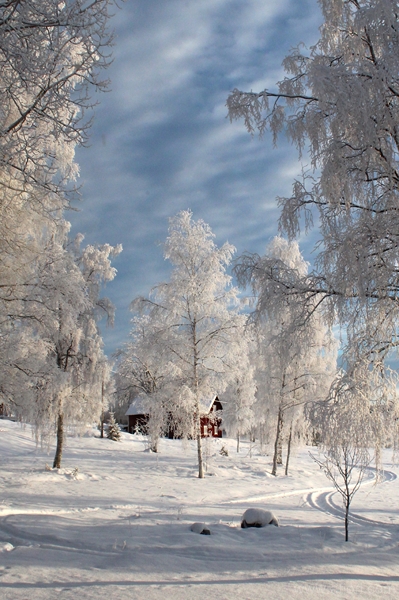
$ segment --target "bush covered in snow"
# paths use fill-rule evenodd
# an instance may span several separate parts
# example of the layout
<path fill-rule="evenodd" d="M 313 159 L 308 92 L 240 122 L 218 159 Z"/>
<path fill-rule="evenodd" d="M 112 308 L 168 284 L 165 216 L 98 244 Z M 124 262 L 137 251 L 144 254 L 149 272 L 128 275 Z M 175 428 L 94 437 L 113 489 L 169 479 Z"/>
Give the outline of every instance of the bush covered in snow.
<path fill-rule="evenodd" d="M 251 508 L 245 511 L 242 518 L 241 524 L 241 528 L 258 527 L 256 528 L 264 527 L 272 524 L 279 527 L 279 523 L 277 517 L 270 511 L 261 509 Z"/>
<path fill-rule="evenodd" d="M 210 535 L 211 533 L 209 528 L 205 523 L 197 522 L 192 525 L 191 524 L 190 530 L 193 532 L 198 533 L 204 535 Z"/>

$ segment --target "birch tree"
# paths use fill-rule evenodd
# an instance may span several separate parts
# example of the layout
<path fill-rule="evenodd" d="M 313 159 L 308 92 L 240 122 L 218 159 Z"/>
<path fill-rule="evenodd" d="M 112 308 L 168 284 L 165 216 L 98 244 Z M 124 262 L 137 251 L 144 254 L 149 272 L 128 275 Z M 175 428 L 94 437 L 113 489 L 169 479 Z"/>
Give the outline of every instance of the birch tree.
<path fill-rule="evenodd" d="M 349 516 L 350 506 L 355 495 L 373 458 L 378 473 L 381 466 L 380 448 L 390 440 L 392 422 L 397 423 L 398 419 L 397 385 L 399 379 L 395 372 L 386 371 L 378 373 L 375 369 L 370 376 L 367 360 L 351 372 L 341 371 L 332 386 L 328 398 L 311 406 L 309 412 L 309 418 L 320 436 L 319 455 L 311 455 L 323 470 L 341 496 L 344 503 L 345 541 L 349 541 Z M 375 451 L 372 458 L 373 447 Z"/>
<path fill-rule="evenodd" d="M 69 225 L 65 225 L 49 242 L 37 266 L 37 284 L 32 290 L 28 299 L 32 306 L 31 310 L 35 320 L 35 334 L 47 347 L 46 358 L 40 373 L 36 375 L 38 391 L 33 405 L 25 411 L 41 437 L 53 434 L 52 423 L 56 423 L 56 451 L 53 466 L 59 468 L 61 464 L 66 425 L 83 423 L 87 420 L 97 420 L 100 414 L 102 398 L 101 390 L 107 371 L 104 367 L 103 345 L 97 322 L 104 314 L 111 322 L 113 317 L 113 306 L 109 300 L 100 296 L 101 286 L 106 282 L 112 280 L 116 272 L 110 261 L 122 248 L 105 245 L 97 247 L 90 245 L 83 249 L 79 249 L 84 236 L 78 236 L 73 243 L 68 243 L 67 231 Z"/>
<path fill-rule="evenodd" d="M 174 417 L 184 416 L 185 435 L 193 435 L 197 442 L 198 468 L 199 479 L 204 477 L 200 421 L 202 403 L 225 389 L 233 374 L 231 370 L 232 360 L 237 348 L 237 331 L 244 327 L 245 317 L 239 314 L 237 290 L 231 284 L 231 278 L 226 272 L 234 252 L 233 246 L 226 243 L 219 249 L 213 241 L 214 236 L 209 226 L 201 220 L 194 221 L 191 211 L 185 210 L 170 219 L 169 232 L 164 248 L 164 257 L 171 262 L 173 269 L 169 282 L 160 284 L 153 289 L 149 298 L 138 298 L 134 304 L 136 309 L 147 313 L 154 322 L 158 319 L 159 327 L 157 334 L 158 341 L 169 355 L 174 368 Z"/>
<path fill-rule="evenodd" d="M 271 241 L 263 257 L 247 254 L 239 260 L 235 268 L 240 284 L 251 286 L 256 302 L 252 319 L 256 326 L 258 350 L 257 372 L 257 405 L 259 420 L 264 422 L 272 420 L 275 426 L 272 474 L 276 476 L 278 464 L 282 464 L 282 449 L 284 425 L 289 414 L 292 426 L 296 414 L 304 409 L 305 404 L 326 396 L 335 372 L 336 356 L 336 345 L 328 327 L 324 324 L 321 313 L 315 310 L 309 319 L 302 321 L 302 308 L 294 299 L 276 292 L 275 286 L 270 286 L 269 272 L 281 272 L 293 282 L 297 279 L 306 277 L 308 266 L 301 255 L 297 242 L 288 242 L 279 236 Z M 289 447 L 290 451 L 292 436 L 292 428 L 290 426 Z M 286 466 L 288 472 L 289 451 Z"/>
<path fill-rule="evenodd" d="M 170 416 L 173 412 L 173 399 L 174 395 L 173 378 L 175 371 L 173 363 L 169 353 L 162 342 L 162 337 L 158 334 L 162 330 L 159 314 L 151 313 L 133 317 L 130 335 L 130 341 L 118 353 L 118 361 L 116 379 L 118 401 L 127 407 L 135 398 L 140 399 L 143 408 L 148 416 L 147 428 L 151 450 L 158 453 L 159 438 L 168 430 L 170 423 Z"/>
<path fill-rule="evenodd" d="M 399 15 L 396 3 L 389 0 L 319 0 L 324 18 L 318 42 L 308 50 L 302 45 L 292 50 L 283 62 L 287 75 L 275 88 L 256 92 L 233 91 L 228 100 L 230 119 L 244 119 L 247 129 L 253 134 L 257 129 L 262 135 L 270 128 L 275 142 L 280 131 L 284 130 L 299 150 L 299 156 L 306 151 L 310 160 L 310 168 L 294 183 L 291 197 L 278 199 L 281 208 L 280 227 L 292 238 L 312 226 L 315 216 L 319 227 L 320 240 L 315 268 L 311 274 L 293 283 L 286 280 L 276 283 L 284 288 L 286 294 L 301 297 L 305 316 L 313 311 L 315 293 L 332 320 L 336 317 L 346 330 L 348 342 L 345 354 L 352 357 L 355 346 L 360 362 L 366 356 L 371 363 L 380 363 L 398 344 L 398 213 L 397 209 L 399 188 L 398 155 L 399 81 L 397 62 L 399 47 Z"/>
<path fill-rule="evenodd" d="M 106 89 L 107 81 L 101 78 L 101 72 L 110 62 L 110 45 L 113 39 L 108 27 L 112 0 L 73 0 L 65 2 L 54 0 L 8 0 L 0 2 L 0 365 L 2 399 L 26 417 L 26 398 L 44 388 L 34 378 L 43 376 L 42 358 L 47 355 L 46 343 L 39 333 L 45 306 L 43 288 L 39 294 L 41 272 L 51 240 L 56 236 L 78 174 L 75 153 L 76 146 L 86 141 L 90 123 L 86 111 L 93 106 L 90 91 Z M 27 351 L 34 345 L 36 353 Z"/>
<path fill-rule="evenodd" d="M 233 356 L 234 363 L 232 370 L 234 374 L 225 392 L 219 395 L 223 408 L 223 426 L 231 436 L 236 438 L 237 442 L 237 452 L 240 452 L 240 441 L 242 436 L 251 432 L 255 425 L 255 416 L 252 408 L 256 398 L 255 366 L 250 362 L 254 359 L 250 352 L 250 348 L 253 344 L 251 337 L 251 328 L 247 328 L 244 332 L 240 330 L 237 332 L 240 337 L 238 341 L 239 351 Z"/>
<path fill-rule="evenodd" d="M 115 4 L 110 0 L 72 0 L 65 2 L 54 0 L 6 0 L 0 2 L 0 165 L 0 186 L 9 186 L 9 178 L 19 183 L 17 189 L 22 193 L 31 190 L 30 201 L 35 203 L 35 208 L 42 213 L 48 201 L 53 202 L 56 195 L 63 204 L 67 182 L 76 177 L 78 170 L 73 158 L 76 145 L 85 141 L 90 121 L 85 118 L 85 111 L 93 105 L 90 95 L 90 88 L 104 89 L 108 83 L 99 76 L 101 72 L 110 62 L 110 46 L 112 38 L 109 28 L 110 9 Z"/>

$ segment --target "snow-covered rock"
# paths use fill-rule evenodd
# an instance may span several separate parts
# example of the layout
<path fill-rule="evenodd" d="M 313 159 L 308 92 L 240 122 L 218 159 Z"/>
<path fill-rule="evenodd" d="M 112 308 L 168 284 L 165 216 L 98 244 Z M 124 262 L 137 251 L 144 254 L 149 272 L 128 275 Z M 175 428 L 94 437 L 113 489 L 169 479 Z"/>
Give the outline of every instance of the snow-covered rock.
<path fill-rule="evenodd" d="M 210 535 L 211 533 L 209 528 L 205 523 L 197 522 L 192 525 L 191 524 L 190 530 L 193 532 L 204 535 Z"/>
<path fill-rule="evenodd" d="M 264 527 L 272 524 L 279 527 L 279 523 L 277 518 L 272 512 L 267 510 L 254 508 L 250 508 L 245 511 L 242 518 L 241 524 L 241 528 L 258 527 L 256 528 Z"/>
<path fill-rule="evenodd" d="M 14 546 L 12 544 L 7 542 L 8 543 L 0 543 L 0 552 L 10 552 L 10 551 L 14 550 Z"/>

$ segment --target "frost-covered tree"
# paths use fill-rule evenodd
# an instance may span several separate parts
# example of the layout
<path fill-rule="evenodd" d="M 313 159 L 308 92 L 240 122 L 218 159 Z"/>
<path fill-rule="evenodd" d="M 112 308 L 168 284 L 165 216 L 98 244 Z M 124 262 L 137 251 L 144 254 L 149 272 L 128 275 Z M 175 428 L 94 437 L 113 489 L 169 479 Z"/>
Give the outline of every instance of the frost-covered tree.
<path fill-rule="evenodd" d="M 370 450 L 375 447 L 377 451 L 375 458 L 376 466 L 379 467 L 380 459 L 378 453 L 382 443 L 386 442 L 387 425 L 392 419 L 397 420 L 397 405 L 396 394 L 397 376 L 387 377 L 392 380 L 387 383 L 385 373 L 383 378 L 374 375 L 374 385 L 370 387 L 370 376 L 361 371 L 367 370 L 367 363 L 350 374 L 344 371 L 340 373 L 330 391 L 329 397 L 324 401 L 313 404 L 310 408 L 309 416 L 320 437 L 319 454 L 311 456 L 323 470 L 343 499 L 345 515 L 345 541 L 349 541 L 349 513 L 351 503 L 362 482 L 367 468 L 371 462 Z M 391 395 L 387 396 L 388 385 L 391 387 Z M 375 442 L 379 437 L 379 443 Z"/>
<path fill-rule="evenodd" d="M 345 526 L 345 541 L 349 542 L 349 516 L 350 506 L 354 496 L 360 487 L 371 459 L 367 448 L 363 448 L 357 445 L 354 439 L 347 437 L 345 439 L 339 438 L 335 441 L 334 445 L 328 448 L 321 456 L 311 455 L 314 460 L 324 472 L 326 476 L 332 483 L 341 496 L 343 501 L 345 514 L 344 520 Z"/>
<path fill-rule="evenodd" d="M 121 437 L 121 434 L 119 426 L 115 419 L 114 413 L 110 412 L 108 423 L 107 436 L 107 438 L 113 441 L 120 441 Z"/>
<path fill-rule="evenodd" d="M 111 403 L 111 401 L 115 401 L 115 395 L 116 391 L 115 386 L 115 378 L 112 373 L 112 369 L 114 365 L 105 355 L 101 360 L 98 361 L 97 372 L 98 387 L 100 388 L 100 397 L 101 397 L 99 425 L 100 433 L 100 437 L 104 438 L 104 430 L 105 414 L 107 409 Z"/>
<path fill-rule="evenodd" d="M 398 299 L 399 219 L 397 207 L 399 194 L 399 170 L 398 166 L 399 78 L 397 63 L 399 48 L 399 14 L 396 3 L 391 0 L 319 0 L 324 18 L 318 42 L 308 50 L 303 45 L 293 49 L 283 62 L 287 75 L 274 89 L 257 93 L 234 90 L 227 101 L 231 119 L 243 118 L 249 131 L 264 133 L 269 127 L 275 140 L 282 129 L 286 132 L 301 153 L 307 151 L 310 161 L 310 170 L 294 183 L 291 197 L 279 199 L 281 210 L 280 227 L 291 237 L 312 226 L 314 216 L 320 230 L 317 259 L 312 273 L 294 282 L 284 277 L 280 282 L 272 271 L 267 276 L 289 296 L 301 296 L 304 316 L 314 311 L 314 298 L 316 294 L 332 321 L 336 316 L 347 331 L 346 360 L 362 361 L 365 356 L 372 363 L 380 363 L 398 344 Z"/>
<path fill-rule="evenodd" d="M 255 375 L 255 368 L 251 361 L 253 358 L 250 352 L 250 347 L 253 343 L 249 336 L 250 327 L 244 332 L 239 330 L 238 334 L 240 337 L 238 343 L 240 347 L 238 352 L 232 357 L 235 362 L 233 371 L 235 373 L 225 392 L 219 396 L 223 406 L 223 426 L 231 436 L 236 438 L 237 442 L 237 453 L 240 449 L 240 440 L 243 435 L 250 433 L 255 423 L 254 413 L 252 407 L 255 401 L 256 386 Z"/>
<path fill-rule="evenodd" d="M 41 336 L 47 318 L 51 322 L 55 311 L 47 306 L 46 291 L 40 281 L 52 239 L 58 235 L 69 193 L 78 174 L 78 168 L 74 160 L 75 147 L 86 140 L 90 122 L 85 113 L 93 104 L 89 91 L 104 89 L 107 82 L 101 79 L 100 74 L 110 61 L 109 10 L 115 4 L 110 0 L 72 0 L 65 2 L 54 0 L 9 0 L 0 2 L 0 378 L 0 395 L 19 414 L 27 418 L 28 395 L 42 394 L 44 373 L 49 373 L 42 363 L 43 356 L 48 356 L 48 342 Z"/>
<path fill-rule="evenodd" d="M 317 433 L 322 447 L 327 450 L 334 445 L 335 441 L 351 439 L 359 448 L 374 449 L 374 457 L 377 468 L 381 468 L 381 447 L 388 446 L 397 449 L 399 404 L 397 391 L 398 387 L 398 375 L 396 371 L 387 368 L 370 370 L 368 360 L 355 364 L 351 369 L 341 370 L 336 377 L 325 400 L 316 402 L 308 407 L 308 416 Z"/>
<path fill-rule="evenodd" d="M 108 83 L 100 78 L 101 70 L 110 63 L 110 51 L 111 37 L 108 27 L 110 11 L 115 4 L 112 0 L 70 0 L 63 2 L 56 0 L 7 0 L 0 3 L 0 187 L 18 189 L 20 193 L 33 192 L 29 200 L 41 212 L 50 198 L 49 193 L 63 191 L 68 181 L 77 177 L 77 167 L 73 159 L 76 144 L 81 144 L 86 138 L 89 122 L 85 117 L 86 110 L 93 105 L 89 88 L 103 89 Z M 14 183 L 11 188 L 10 177 Z"/>
<path fill-rule="evenodd" d="M 257 334 L 257 401 L 254 407 L 259 423 L 275 423 L 273 463 L 272 474 L 277 475 L 277 465 L 282 463 L 282 448 L 284 429 L 287 419 L 289 423 L 288 450 L 290 450 L 294 423 L 300 420 L 305 404 L 326 396 L 336 369 L 336 345 L 329 329 L 324 323 L 320 312 L 315 307 L 313 313 L 304 322 L 302 318 L 302 307 L 295 298 L 283 295 L 270 282 L 269 273 L 279 272 L 289 276 L 291 283 L 306 277 L 308 266 L 301 255 L 297 242 L 288 242 L 280 237 L 275 237 L 268 246 L 263 257 L 248 254 L 242 257 L 235 268 L 240 284 L 251 286 L 256 302 L 252 318 Z M 287 455 L 286 471 L 288 471 L 289 451 Z"/>
<path fill-rule="evenodd" d="M 193 221 L 191 211 L 185 210 L 170 219 L 169 232 L 164 248 L 164 257 L 171 262 L 173 269 L 169 282 L 160 284 L 153 289 L 150 298 L 138 298 L 133 307 L 149 316 L 153 323 L 158 322 L 157 343 L 168 354 L 173 365 L 173 417 L 182 434 L 194 436 L 197 441 L 199 478 L 204 477 L 200 423 L 201 403 L 224 390 L 234 374 L 231 366 L 235 364 L 232 358 L 239 348 L 237 332 L 244 327 L 245 317 L 238 313 L 237 291 L 231 284 L 231 278 L 226 272 L 234 251 L 234 247 L 226 242 L 220 249 L 215 245 L 210 227 L 201 220 Z"/>
<path fill-rule="evenodd" d="M 46 348 L 46 356 L 39 372 L 35 374 L 37 389 L 33 404 L 29 398 L 24 410 L 25 419 L 33 423 L 38 434 L 43 437 L 53 432 L 53 424 L 56 423 L 57 446 L 53 466 L 60 468 L 66 424 L 79 424 L 98 419 L 101 411 L 102 387 L 110 372 L 104 368 L 105 357 L 102 349 L 103 345 L 97 322 L 104 314 L 112 322 L 113 306 L 109 300 L 100 296 L 101 285 L 114 278 L 116 271 L 111 265 L 111 258 L 119 253 L 122 248 L 105 245 L 97 247 L 89 245 L 82 250 L 80 246 L 84 236 L 78 236 L 73 243 L 69 242 L 67 234 L 69 224 L 65 223 L 46 245 L 45 249 L 39 258 L 36 270 L 36 285 L 32 287 L 27 300 L 30 306 L 31 317 L 35 324 L 33 343 L 36 337 Z"/>
<path fill-rule="evenodd" d="M 45 225 L 40 215 L 30 207 L 28 198 L 14 190 L 8 190 L 0 185 L 0 381 L 0 394 L 4 403 L 9 404 L 14 401 L 12 409 L 16 411 L 15 403 L 25 396 L 26 388 L 32 389 L 30 378 L 38 369 L 43 346 L 37 339 L 33 342 L 34 334 L 36 304 L 29 299 L 37 285 L 37 265 L 40 256 L 43 252 L 48 238 L 52 235 L 56 227 L 55 221 L 48 219 Z M 32 354 L 31 348 L 34 344 L 37 350 Z M 17 189 L 19 182 L 14 182 Z"/>
<path fill-rule="evenodd" d="M 152 451 L 157 452 L 159 439 L 168 429 L 170 424 L 170 416 L 173 412 L 173 399 L 174 395 L 173 380 L 174 369 L 173 362 L 167 349 L 163 343 L 163 337 L 159 336 L 160 322 L 158 312 L 133 317 L 130 335 L 130 340 L 123 349 L 118 352 L 119 358 L 117 366 L 116 381 L 118 403 L 127 407 L 134 399 L 140 399 L 143 409 L 148 416 L 147 431 Z"/>

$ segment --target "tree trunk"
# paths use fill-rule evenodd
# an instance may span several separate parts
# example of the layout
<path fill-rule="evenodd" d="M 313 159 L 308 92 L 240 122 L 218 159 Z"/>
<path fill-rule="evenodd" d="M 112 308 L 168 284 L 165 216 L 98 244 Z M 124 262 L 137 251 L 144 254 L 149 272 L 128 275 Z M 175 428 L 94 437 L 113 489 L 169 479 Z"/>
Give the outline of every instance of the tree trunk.
<path fill-rule="evenodd" d="M 239 453 L 240 449 L 240 435 L 241 434 L 237 433 L 237 453 Z"/>
<path fill-rule="evenodd" d="M 198 466 L 198 478 L 204 478 L 204 471 L 203 458 L 202 447 L 201 428 L 200 409 L 199 405 L 198 396 L 196 400 L 195 419 L 195 426 L 197 442 Z"/>
<path fill-rule="evenodd" d="M 159 438 L 154 436 L 150 438 L 150 444 L 151 452 L 155 452 L 156 453 L 158 452 L 158 448 Z"/>
<path fill-rule="evenodd" d="M 281 436 L 283 425 L 283 412 L 280 406 L 278 416 L 276 434 L 275 442 L 274 447 L 273 464 L 272 471 L 272 475 L 275 476 L 277 475 L 277 465 L 282 464 L 282 460 L 279 464 L 278 457 L 280 448 L 280 457 L 281 455 L 281 451 L 282 445 Z"/>
<path fill-rule="evenodd" d="M 260 451 L 262 455 L 265 453 L 265 447 L 267 440 L 264 423 L 263 423 L 259 425 L 259 435 Z"/>
<path fill-rule="evenodd" d="M 283 455 L 282 457 L 283 452 L 282 445 L 282 440 L 281 433 L 280 431 L 279 441 L 278 439 L 277 456 L 277 465 L 280 465 L 280 467 L 283 463 Z"/>
<path fill-rule="evenodd" d="M 291 448 L 292 436 L 293 426 L 293 422 L 291 421 L 290 429 L 287 447 L 287 453 L 285 469 L 285 474 L 287 477 L 288 473 L 289 463 Z"/>
<path fill-rule="evenodd" d="M 197 347 L 196 324 L 196 320 L 194 317 L 192 328 L 193 354 L 193 381 L 195 392 L 195 423 L 197 442 L 198 464 L 198 478 L 204 478 L 204 472 L 202 448 L 201 429 L 201 420 L 199 398 L 198 389 L 199 385 L 197 368 L 198 366 L 198 351 Z"/>
<path fill-rule="evenodd" d="M 56 452 L 53 464 L 53 468 L 61 468 L 62 453 L 63 449 L 64 433 L 64 414 L 60 411 L 58 415 L 57 426 L 57 439 Z"/>
<path fill-rule="evenodd" d="M 348 542 L 349 540 L 349 529 L 348 531 L 349 523 L 349 508 L 350 504 L 349 499 L 346 499 L 345 506 L 345 541 Z"/>
<path fill-rule="evenodd" d="M 204 478 L 203 458 L 202 451 L 202 441 L 201 436 L 200 419 L 198 414 L 197 427 L 197 442 L 198 464 L 198 478 Z"/>
<path fill-rule="evenodd" d="M 104 437 L 104 381 L 102 381 L 101 392 L 101 415 L 100 420 L 101 418 L 100 425 L 100 436 L 102 440 Z"/>

